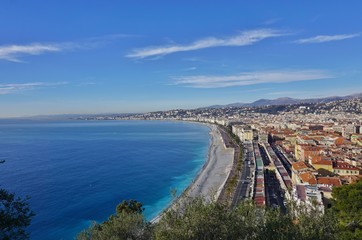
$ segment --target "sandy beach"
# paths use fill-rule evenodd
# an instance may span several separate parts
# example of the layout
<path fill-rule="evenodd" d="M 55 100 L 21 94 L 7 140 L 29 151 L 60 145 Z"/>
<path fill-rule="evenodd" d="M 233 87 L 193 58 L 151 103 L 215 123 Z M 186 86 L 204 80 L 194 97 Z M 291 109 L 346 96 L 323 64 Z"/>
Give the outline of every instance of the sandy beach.
<path fill-rule="evenodd" d="M 211 143 L 210 147 L 207 161 L 199 173 L 194 180 L 185 193 L 186 196 L 193 197 L 201 196 L 205 197 L 206 201 L 210 201 L 214 199 L 217 199 L 225 183 L 229 173 L 232 167 L 233 162 L 234 150 L 233 148 L 226 148 L 224 144 L 219 131 L 216 126 L 210 124 L 209 126 L 211 130 L 210 133 L 211 139 Z"/>
<path fill-rule="evenodd" d="M 183 197 L 196 197 L 200 196 L 204 197 L 207 202 L 210 202 L 218 199 L 220 193 L 225 184 L 233 164 L 234 152 L 234 148 L 226 148 L 220 133 L 216 125 L 211 124 L 207 124 L 210 129 L 210 133 L 211 141 L 207 160 L 195 178 L 190 185 L 178 199 L 173 202 L 170 207 L 172 207 L 178 200 L 179 204 Z M 150 222 L 157 222 L 161 216 L 159 215 Z"/>

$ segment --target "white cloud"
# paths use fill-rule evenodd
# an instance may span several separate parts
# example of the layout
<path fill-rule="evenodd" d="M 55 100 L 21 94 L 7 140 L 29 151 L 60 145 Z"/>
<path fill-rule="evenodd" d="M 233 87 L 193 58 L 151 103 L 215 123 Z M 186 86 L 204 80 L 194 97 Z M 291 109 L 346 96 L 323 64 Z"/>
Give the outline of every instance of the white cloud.
<path fill-rule="evenodd" d="M 57 45 L 64 49 L 71 49 L 69 50 L 78 49 L 91 49 L 98 48 L 111 43 L 120 39 L 133 37 L 137 37 L 136 35 L 122 34 L 113 34 L 109 35 L 106 35 L 102 36 L 83 39 L 71 42 L 66 42 L 58 43 Z"/>
<path fill-rule="evenodd" d="M 108 35 L 69 42 L 47 43 L 32 43 L 20 45 L 18 44 L 0 45 L 0 60 L 3 60 L 15 62 L 22 62 L 21 57 L 28 55 L 39 55 L 54 52 L 58 52 L 77 49 L 91 49 L 99 47 L 121 38 L 132 37 L 132 35 L 120 34 L 115 34 L 111 35 Z"/>
<path fill-rule="evenodd" d="M 37 55 L 49 52 L 57 52 L 62 50 L 59 46 L 52 44 L 48 44 L 32 43 L 34 44 L 24 45 L 6 45 L 0 46 L 0 59 L 16 62 L 22 62 L 19 58 L 20 56 L 25 55 Z"/>
<path fill-rule="evenodd" d="M 31 82 L 29 83 L 16 83 L 4 84 L 0 84 L 0 95 L 3 95 L 15 93 L 22 91 L 32 90 L 34 89 L 48 87 L 52 87 L 56 86 L 63 85 L 67 84 L 67 82 L 57 82 L 53 83 L 37 82 Z"/>
<path fill-rule="evenodd" d="M 136 58 L 140 59 L 150 57 L 157 57 L 174 53 L 179 52 L 192 51 L 202 49 L 215 47 L 230 46 L 242 46 L 251 45 L 264 39 L 274 37 L 286 35 L 280 31 L 271 29 L 258 29 L 256 30 L 245 31 L 238 34 L 238 35 L 226 38 L 222 38 L 210 37 L 198 40 L 189 44 L 183 45 L 179 45 L 175 44 L 171 45 L 161 46 L 148 47 L 140 49 L 136 49 L 131 53 L 125 56 L 131 58 Z"/>
<path fill-rule="evenodd" d="M 300 44 L 309 43 L 321 43 L 325 42 L 336 41 L 357 37 L 361 34 L 342 34 L 340 35 L 319 35 L 314 37 L 302 39 L 296 40 L 295 42 Z"/>
<path fill-rule="evenodd" d="M 318 70 L 303 70 L 295 71 L 287 70 L 285 71 L 272 71 L 250 72 L 244 72 L 236 75 L 220 76 L 207 76 L 203 75 L 195 76 L 188 76 L 176 77 L 174 84 L 178 85 L 182 85 L 187 87 L 200 88 L 218 88 L 238 86 L 243 86 L 259 84 L 266 83 L 285 83 L 289 82 L 302 81 L 324 79 L 330 78 L 334 77 L 324 71 Z"/>

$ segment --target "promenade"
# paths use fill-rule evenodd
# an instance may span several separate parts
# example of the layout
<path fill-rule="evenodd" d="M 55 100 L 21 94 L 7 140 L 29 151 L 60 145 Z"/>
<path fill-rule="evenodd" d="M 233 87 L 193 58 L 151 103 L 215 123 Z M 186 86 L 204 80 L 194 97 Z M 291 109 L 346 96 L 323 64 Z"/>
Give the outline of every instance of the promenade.
<path fill-rule="evenodd" d="M 210 133 L 211 137 L 211 145 L 209 151 L 208 161 L 205 164 L 203 168 L 193 182 L 186 193 L 187 196 L 192 197 L 203 196 L 207 202 L 217 198 L 223 188 L 229 173 L 233 166 L 234 150 L 233 148 L 226 148 L 224 144 L 220 133 L 218 129 L 215 125 L 208 125 L 211 129 Z"/>

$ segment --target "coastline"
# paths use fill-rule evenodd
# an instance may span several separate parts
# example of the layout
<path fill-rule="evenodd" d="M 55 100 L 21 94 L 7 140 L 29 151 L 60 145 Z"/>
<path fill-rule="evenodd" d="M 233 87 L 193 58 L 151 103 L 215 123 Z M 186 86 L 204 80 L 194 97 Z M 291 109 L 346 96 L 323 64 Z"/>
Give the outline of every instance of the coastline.
<path fill-rule="evenodd" d="M 178 203 L 182 202 L 182 198 L 189 197 L 193 198 L 198 196 L 204 197 L 207 202 L 216 201 L 218 198 L 225 184 L 233 164 L 234 149 L 230 148 L 226 148 L 221 137 L 221 135 L 216 125 L 204 123 L 199 123 L 207 125 L 210 129 L 210 142 L 208 155 L 203 165 L 189 186 L 160 213 L 149 222 L 153 223 L 158 222 L 164 212 L 173 207 Z"/>
<path fill-rule="evenodd" d="M 201 196 L 205 197 L 206 201 L 210 201 L 217 200 L 220 194 L 221 189 L 223 188 L 228 175 L 232 167 L 233 163 L 234 149 L 230 148 L 226 148 L 224 144 L 219 131 L 215 125 L 208 125 L 211 129 L 210 133 L 211 141 L 207 160 L 202 168 L 195 178 L 194 180 L 187 190 L 186 195 L 190 197 L 196 197 Z"/>
<path fill-rule="evenodd" d="M 225 185 L 233 166 L 234 154 L 234 148 L 227 148 L 222 138 L 217 125 L 210 123 L 194 121 L 190 121 L 170 119 L 155 119 L 149 120 L 125 120 L 128 121 L 155 121 L 180 122 L 194 124 L 198 124 L 206 126 L 210 129 L 209 134 L 210 141 L 208 149 L 208 153 L 203 164 L 188 186 L 176 197 L 169 203 L 154 217 L 150 221 L 151 223 L 155 223 L 159 221 L 162 215 L 170 209 L 182 204 L 183 199 L 188 198 L 203 197 L 208 202 L 217 201 Z M 123 120 L 115 120 L 118 121 L 125 121 Z"/>

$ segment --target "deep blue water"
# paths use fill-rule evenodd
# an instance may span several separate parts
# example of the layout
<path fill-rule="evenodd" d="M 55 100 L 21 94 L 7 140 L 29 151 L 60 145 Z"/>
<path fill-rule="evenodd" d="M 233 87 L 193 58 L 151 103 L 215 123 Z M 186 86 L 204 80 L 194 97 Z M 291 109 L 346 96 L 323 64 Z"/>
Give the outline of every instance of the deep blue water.
<path fill-rule="evenodd" d="M 94 220 L 99 222 L 106 220 L 109 215 L 114 213 L 116 205 L 124 199 L 136 199 L 144 203 L 146 218 L 151 219 L 171 202 L 170 189 L 176 188 L 179 193 L 188 186 L 205 161 L 209 145 L 209 130 L 206 126 L 190 123 L 158 121 L 72 121 L 56 122 L 34 121 L 0 121 L 0 159 L 5 159 L 6 163 L 0 165 L 0 186 L 22 196 L 29 195 L 31 207 L 36 213 L 29 230 L 31 234 L 31 239 L 47 240 L 52 239 L 73 239 L 77 233 L 88 226 Z"/>

